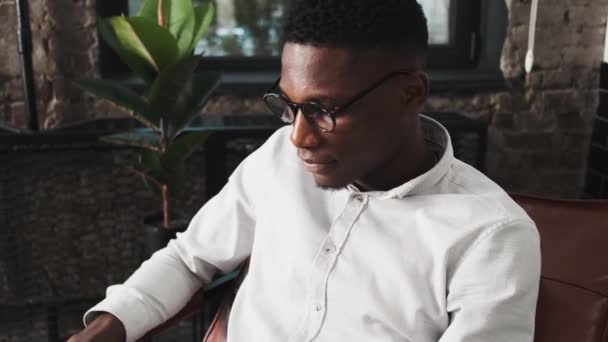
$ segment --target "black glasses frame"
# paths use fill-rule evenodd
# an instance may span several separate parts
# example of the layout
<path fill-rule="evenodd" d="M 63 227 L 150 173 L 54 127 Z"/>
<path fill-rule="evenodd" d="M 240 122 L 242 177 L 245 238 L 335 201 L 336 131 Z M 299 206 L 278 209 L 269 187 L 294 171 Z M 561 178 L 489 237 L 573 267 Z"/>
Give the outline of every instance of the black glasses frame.
<path fill-rule="evenodd" d="M 273 113 L 281 118 L 283 117 L 272 110 L 273 107 L 268 102 L 270 97 L 278 98 L 291 108 L 294 113 L 293 119 L 290 123 L 282 119 L 285 123 L 292 124 L 300 110 L 306 104 L 318 106 L 322 112 L 321 114 L 328 116 L 332 122 L 332 126 L 329 130 L 318 126 L 311 117 L 312 114 L 303 113 L 309 124 L 318 129 L 324 132 L 329 132 L 336 128 L 336 115 L 340 112 L 346 109 L 393 77 L 400 75 L 408 76 L 412 75 L 415 71 L 403 70 L 398 71 L 391 72 L 358 93 L 345 103 L 329 109 L 317 102 L 313 101 L 308 101 L 304 103 L 296 103 L 291 101 L 286 97 L 281 94 L 274 91 L 280 82 L 281 78 L 278 79 L 269 89 L 263 98 L 266 104 Z"/>

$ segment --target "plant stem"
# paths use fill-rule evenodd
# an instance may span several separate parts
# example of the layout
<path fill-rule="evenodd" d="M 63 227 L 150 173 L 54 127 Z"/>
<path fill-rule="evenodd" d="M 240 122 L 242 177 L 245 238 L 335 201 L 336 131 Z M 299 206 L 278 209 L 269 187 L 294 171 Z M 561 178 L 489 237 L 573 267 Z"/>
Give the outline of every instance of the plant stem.
<path fill-rule="evenodd" d="M 138 170 L 132 167 L 126 166 L 126 169 L 148 180 L 149 180 L 160 189 L 162 189 L 162 184 L 157 180 L 149 175 L 145 174 L 145 173 Z"/>
<path fill-rule="evenodd" d="M 158 7 L 157 11 L 158 15 L 158 22 L 159 26 L 163 27 L 165 26 L 164 21 L 163 13 L 162 8 L 162 0 L 158 0 Z"/>
<path fill-rule="evenodd" d="M 165 229 L 170 229 L 170 219 L 168 191 L 168 187 L 165 183 L 162 186 L 162 198 L 163 204 L 162 202 L 163 212 L 163 225 Z"/>

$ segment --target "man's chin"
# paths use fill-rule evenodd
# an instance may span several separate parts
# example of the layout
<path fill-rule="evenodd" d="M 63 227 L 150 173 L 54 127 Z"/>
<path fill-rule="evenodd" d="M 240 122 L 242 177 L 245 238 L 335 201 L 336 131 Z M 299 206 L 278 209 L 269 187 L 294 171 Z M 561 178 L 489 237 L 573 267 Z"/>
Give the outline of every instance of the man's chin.
<path fill-rule="evenodd" d="M 330 177 L 326 177 L 313 174 L 314 179 L 317 186 L 322 189 L 325 190 L 340 190 L 346 187 L 347 185 L 352 183 L 345 180 L 339 179 L 335 179 Z"/>

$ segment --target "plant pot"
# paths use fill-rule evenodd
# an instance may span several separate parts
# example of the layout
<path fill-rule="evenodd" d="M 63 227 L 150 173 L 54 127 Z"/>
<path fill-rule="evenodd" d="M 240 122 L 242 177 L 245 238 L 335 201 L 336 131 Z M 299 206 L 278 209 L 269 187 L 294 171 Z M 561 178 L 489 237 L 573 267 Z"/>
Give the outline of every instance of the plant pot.
<path fill-rule="evenodd" d="M 162 224 L 162 215 L 158 214 L 148 216 L 144 219 L 142 255 L 143 260 L 147 260 L 157 251 L 167 246 L 168 242 L 176 237 L 176 233 L 185 231 L 188 225 L 188 221 L 183 219 L 178 219 L 171 221 L 171 228 L 169 229 L 164 228 Z"/>

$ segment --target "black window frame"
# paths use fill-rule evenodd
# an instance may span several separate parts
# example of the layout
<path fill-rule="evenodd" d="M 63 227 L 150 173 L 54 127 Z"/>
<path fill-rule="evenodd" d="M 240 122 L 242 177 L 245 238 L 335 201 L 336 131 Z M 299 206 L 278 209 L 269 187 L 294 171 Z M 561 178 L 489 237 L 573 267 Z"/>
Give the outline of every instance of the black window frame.
<path fill-rule="evenodd" d="M 429 50 L 428 63 L 430 69 L 451 69 L 470 68 L 474 66 L 477 61 L 478 53 L 476 46 L 476 41 L 480 31 L 481 13 L 481 0 L 452 0 L 453 4 L 450 9 L 450 18 L 455 18 L 450 23 L 450 45 L 431 46 Z"/>
<path fill-rule="evenodd" d="M 432 79 L 434 91 L 487 88 L 499 88 L 505 85 L 499 67 L 499 63 L 507 25 L 507 9 L 503 1 L 487 0 L 453 0 L 454 5 L 449 9 L 454 20 L 450 22 L 451 45 L 430 46 L 428 69 Z M 280 57 L 205 57 L 199 71 L 212 70 L 222 72 L 223 84 L 217 93 L 224 95 L 237 95 L 244 96 L 261 94 L 280 73 Z M 100 70 L 102 77 L 132 81 L 129 70 L 100 38 Z M 128 0 L 98 1 L 96 6 L 99 18 L 128 13 Z"/>
<path fill-rule="evenodd" d="M 433 48 L 430 52 L 429 72 L 432 82 L 432 92 L 449 91 L 491 89 L 504 88 L 505 82 L 499 67 L 502 50 L 508 24 L 507 8 L 504 1 L 486 0 L 454 0 L 455 7 L 450 8 L 457 19 L 452 23 L 453 45 Z M 216 94 L 221 95 L 252 96 L 260 96 L 278 76 L 280 71 L 279 57 L 207 57 L 200 70 L 209 69 L 222 72 L 222 85 Z M 99 70 L 102 77 L 125 81 L 126 84 L 138 87 L 142 84 L 129 74 L 129 70 L 111 50 L 102 39 L 99 39 Z M 97 16 L 101 18 L 128 13 L 128 0 L 96 1 Z M 20 134 L 29 132 L 29 130 L 15 129 L 0 123 L 0 134 Z M 38 132 L 37 127 L 32 127 L 31 132 Z M 30 119 L 37 121 L 36 114 Z"/>

